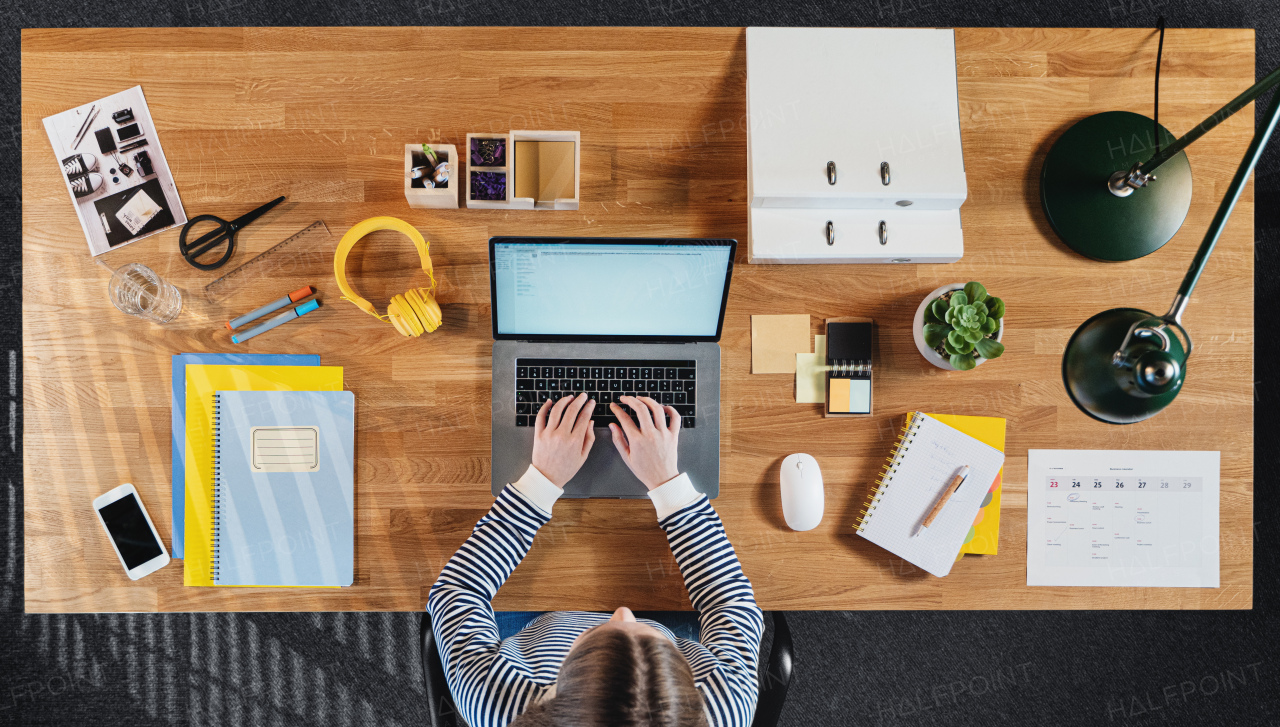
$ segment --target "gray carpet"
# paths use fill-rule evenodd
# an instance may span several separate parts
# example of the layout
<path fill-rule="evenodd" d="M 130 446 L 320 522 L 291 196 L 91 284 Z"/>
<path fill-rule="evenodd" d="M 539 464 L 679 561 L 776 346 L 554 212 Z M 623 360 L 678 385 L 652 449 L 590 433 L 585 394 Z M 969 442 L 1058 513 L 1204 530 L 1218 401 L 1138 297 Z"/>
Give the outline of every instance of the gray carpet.
<path fill-rule="evenodd" d="M 0 414 L 0 477 L 0 725 L 414 725 L 427 721 L 416 648 L 417 614 L 320 614 L 32 616 L 22 615 L 21 428 L 17 358 L 21 347 L 19 33 L 22 27 L 79 26 L 509 24 L 940 26 L 1151 26 L 1162 12 L 1171 27 L 1256 27 L 1258 68 L 1264 72 L 1280 64 L 1280 5 L 1273 0 L 972 0 L 876 0 L 853 3 L 755 3 L 738 0 L 624 0 L 544 3 L 447 0 L 261 3 L 244 0 L 163 0 L 132 4 L 10 0 L 0 8 L 0 301 L 0 390 L 7 395 Z M 883 612 L 803 613 L 791 617 L 797 647 L 796 679 L 782 721 L 787 725 L 1280 725 L 1280 591 L 1277 587 L 1280 508 L 1275 490 L 1280 452 L 1273 437 L 1256 441 L 1255 610 L 1243 613 L 905 613 Z M 1271 291 L 1280 292 L 1280 144 L 1274 144 L 1258 168 L 1256 187 L 1257 299 L 1265 317 Z M 1256 432 L 1273 431 L 1280 391 L 1265 375 L 1280 350 L 1275 321 L 1258 321 Z"/>

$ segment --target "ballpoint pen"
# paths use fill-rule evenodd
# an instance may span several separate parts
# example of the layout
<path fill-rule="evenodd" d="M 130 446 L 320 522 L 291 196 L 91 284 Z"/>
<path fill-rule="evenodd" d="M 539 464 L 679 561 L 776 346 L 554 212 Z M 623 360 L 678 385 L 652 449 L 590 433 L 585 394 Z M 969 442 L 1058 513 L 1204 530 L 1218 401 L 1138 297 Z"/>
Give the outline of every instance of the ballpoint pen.
<path fill-rule="evenodd" d="M 86 116 L 86 118 L 76 136 L 72 146 L 73 151 L 77 149 L 100 110 L 93 104 Z"/>
<path fill-rule="evenodd" d="M 949 484 L 943 494 L 938 500 L 915 534 L 918 535 L 930 525 L 941 511 L 948 501 L 951 496 L 956 492 L 968 476 L 970 469 L 969 465 L 964 465 Z"/>

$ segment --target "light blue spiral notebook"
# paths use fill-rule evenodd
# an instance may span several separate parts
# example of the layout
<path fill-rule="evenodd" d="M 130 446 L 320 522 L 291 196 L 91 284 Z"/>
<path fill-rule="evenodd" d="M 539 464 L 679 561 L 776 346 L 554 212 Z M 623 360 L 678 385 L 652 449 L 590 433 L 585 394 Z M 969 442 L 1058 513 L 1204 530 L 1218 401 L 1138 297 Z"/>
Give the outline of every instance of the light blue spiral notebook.
<path fill-rule="evenodd" d="M 185 552 L 185 460 L 186 412 L 185 367 L 190 364 L 235 365 L 297 365 L 320 366 L 320 356 L 316 355 L 216 353 L 184 353 L 172 355 L 171 403 L 172 489 L 171 511 L 172 515 L 172 557 L 182 559 Z"/>
<path fill-rule="evenodd" d="M 346 391 L 220 391 L 215 394 L 213 557 L 213 582 L 220 586 L 348 586 L 353 583 L 354 555 L 354 393 Z"/>

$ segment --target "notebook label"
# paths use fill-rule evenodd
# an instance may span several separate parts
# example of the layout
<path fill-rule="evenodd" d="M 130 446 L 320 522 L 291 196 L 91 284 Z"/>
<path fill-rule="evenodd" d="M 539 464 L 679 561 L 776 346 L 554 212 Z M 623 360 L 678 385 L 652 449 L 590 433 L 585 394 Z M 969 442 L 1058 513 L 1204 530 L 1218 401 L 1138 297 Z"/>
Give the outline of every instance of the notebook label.
<path fill-rule="evenodd" d="M 319 469 L 318 450 L 318 427 L 310 426 L 292 427 L 252 427 L 251 432 L 251 466 L 255 472 L 313 472 Z"/>

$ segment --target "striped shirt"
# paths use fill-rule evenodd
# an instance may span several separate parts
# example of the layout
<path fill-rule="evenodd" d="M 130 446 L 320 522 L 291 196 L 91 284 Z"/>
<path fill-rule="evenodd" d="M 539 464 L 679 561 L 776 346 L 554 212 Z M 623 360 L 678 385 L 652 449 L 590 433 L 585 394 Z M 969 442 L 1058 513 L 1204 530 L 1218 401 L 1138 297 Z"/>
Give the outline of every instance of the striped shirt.
<path fill-rule="evenodd" d="M 448 562 L 430 592 L 427 605 L 451 693 L 463 718 L 473 727 L 502 727 L 530 706 L 553 695 L 557 674 L 576 636 L 609 619 L 608 613 L 556 612 L 540 615 L 516 635 L 500 640 L 490 601 L 527 553 L 538 530 L 550 520 L 552 506 L 562 491 L 532 467 L 519 481 L 505 488 L 462 546 Z M 725 534 L 722 522 L 704 495 L 696 492 L 687 476 L 683 474 L 649 493 L 700 620 L 700 643 L 676 637 L 662 625 L 642 619 L 672 640 L 691 665 L 697 688 L 703 696 L 709 723 L 715 727 L 749 727 L 758 697 L 757 663 L 764 622 L 752 589 Z"/>

